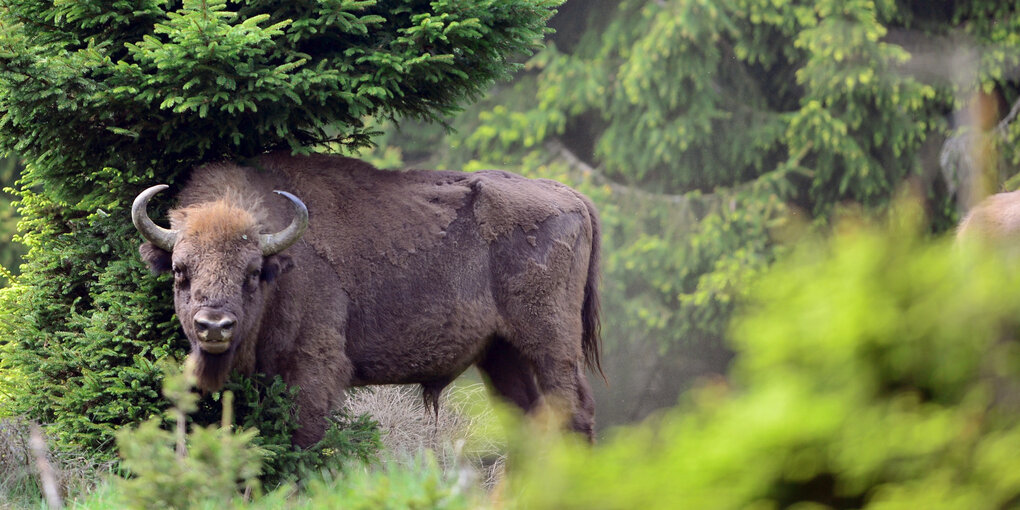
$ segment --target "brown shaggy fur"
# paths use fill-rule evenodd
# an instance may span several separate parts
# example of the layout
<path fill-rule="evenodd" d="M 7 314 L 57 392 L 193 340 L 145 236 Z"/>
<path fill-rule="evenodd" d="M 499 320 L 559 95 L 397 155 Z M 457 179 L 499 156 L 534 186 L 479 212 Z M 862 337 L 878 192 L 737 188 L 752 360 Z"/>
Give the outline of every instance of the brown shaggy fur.
<path fill-rule="evenodd" d="M 583 367 L 599 368 L 597 289 L 600 229 L 595 209 L 585 197 L 558 182 L 525 178 L 505 172 L 381 171 L 354 159 L 325 156 L 299 157 L 278 153 L 262 156 L 252 169 L 221 163 L 197 169 L 179 196 L 180 208 L 172 213 L 173 227 L 182 233 L 172 255 L 143 245 L 142 254 L 156 269 L 160 256 L 171 257 L 178 271 L 189 271 L 175 286 L 175 304 L 185 332 L 193 342 L 192 356 L 206 369 L 199 375 L 203 388 L 218 389 L 230 368 L 281 375 L 288 383 L 300 385 L 298 445 L 308 446 L 322 437 L 328 412 L 339 403 L 343 390 L 352 385 L 418 383 L 430 405 L 449 382 L 475 363 L 497 393 L 529 412 L 546 402 L 560 406 L 575 430 L 593 438 L 594 405 Z M 303 200 L 309 211 L 309 227 L 302 240 L 281 254 L 261 258 L 254 233 L 278 232 L 294 217 L 290 202 L 271 193 L 275 189 L 289 191 Z M 191 318 L 200 309 L 232 314 L 238 319 L 229 352 L 213 355 L 199 349 Z"/>
<path fill-rule="evenodd" d="M 227 200 L 218 200 L 213 202 L 193 205 L 189 207 L 174 210 L 171 214 L 171 224 L 173 228 L 177 228 L 187 237 L 198 239 L 202 239 L 211 244 L 220 244 L 244 235 L 258 233 L 258 222 L 252 213 Z"/>

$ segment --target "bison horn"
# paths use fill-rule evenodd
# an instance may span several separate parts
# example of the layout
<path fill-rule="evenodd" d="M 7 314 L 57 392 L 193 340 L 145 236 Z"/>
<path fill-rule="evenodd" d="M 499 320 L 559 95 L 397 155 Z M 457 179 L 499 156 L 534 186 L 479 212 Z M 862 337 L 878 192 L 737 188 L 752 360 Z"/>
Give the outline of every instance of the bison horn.
<path fill-rule="evenodd" d="M 301 200 L 288 192 L 276 190 L 274 192 L 283 196 L 290 200 L 293 204 L 295 211 L 295 217 L 290 224 L 283 230 L 274 234 L 262 234 L 260 237 L 260 247 L 264 256 L 269 256 L 280 252 L 297 242 L 308 226 L 308 212 L 306 207 Z"/>
<path fill-rule="evenodd" d="M 160 184 L 149 188 L 141 192 L 135 199 L 132 206 L 132 222 L 145 239 L 157 247 L 169 252 L 173 250 L 178 235 L 177 231 L 163 228 L 155 224 L 149 217 L 147 213 L 147 205 L 152 196 L 168 188 L 166 184 Z"/>

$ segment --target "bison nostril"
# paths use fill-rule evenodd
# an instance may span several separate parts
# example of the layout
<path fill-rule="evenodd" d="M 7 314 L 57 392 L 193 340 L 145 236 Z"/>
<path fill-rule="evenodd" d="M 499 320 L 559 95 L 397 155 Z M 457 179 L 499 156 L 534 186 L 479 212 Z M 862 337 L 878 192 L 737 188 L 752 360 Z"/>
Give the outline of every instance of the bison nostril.
<path fill-rule="evenodd" d="M 229 318 L 224 318 L 219 321 L 218 327 L 225 332 L 230 331 L 236 323 L 236 320 Z"/>
<path fill-rule="evenodd" d="M 233 328 L 236 323 L 236 319 L 227 314 L 220 313 L 203 310 L 197 313 L 194 318 L 195 328 L 200 338 L 205 341 L 224 341 L 229 339 Z"/>

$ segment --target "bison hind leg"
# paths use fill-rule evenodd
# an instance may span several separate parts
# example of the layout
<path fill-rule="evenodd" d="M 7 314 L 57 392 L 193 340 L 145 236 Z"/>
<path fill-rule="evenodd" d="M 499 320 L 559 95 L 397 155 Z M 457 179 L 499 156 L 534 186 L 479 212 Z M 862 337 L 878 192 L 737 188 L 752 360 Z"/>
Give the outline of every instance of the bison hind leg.
<path fill-rule="evenodd" d="M 567 364 L 559 370 L 549 367 L 544 367 L 524 356 L 518 348 L 504 339 L 497 337 L 477 364 L 492 391 L 529 414 L 541 413 L 542 403 L 551 400 L 552 408 L 570 412 L 563 418 L 570 420 L 565 424 L 591 442 L 595 441 L 594 401 L 590 386 L 585 375 L 583 363 L 579 360 Z"/>
<path fill-rule="evenodd" d="M 501 397 L 509 401 L 527 413 L 531 412 L 539 401 L 540 394 L 531 365 L 516 348 L 501 338 L 496 338 L 477 365 L 492 390 Z"/>
<path fill-rule="evenodd" d="M 576 370 L 576 378 L 577 408 L 571 419 L 571 427 L 576 431 L 584 435 L 591 444 L 595 442 L 594 418 L 595 412 L 595 404 L 591 388 L 585 375 L 583 365 L 578 362 Z"/>

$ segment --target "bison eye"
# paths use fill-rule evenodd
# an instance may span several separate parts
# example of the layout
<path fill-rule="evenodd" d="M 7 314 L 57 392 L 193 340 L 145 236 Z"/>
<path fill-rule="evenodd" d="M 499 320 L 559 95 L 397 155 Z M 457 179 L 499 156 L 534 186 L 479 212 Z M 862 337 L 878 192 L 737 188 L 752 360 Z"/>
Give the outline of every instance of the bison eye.
<path fill-rule="evenodd" d="M 172 268 L 175 280 L 179 285 L 183 285 L 187 283 L 189 277 L 188 274 L 187 268 L 183 266 L 174 264 Z"/>
<path fill-rule="evenodd" d="M 255 290 L 258 286 L 261 279 L 261 269 L 253 269 L 248 272 L 246 285 L 248 288 L 248 290 Z"/>

